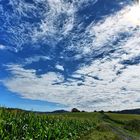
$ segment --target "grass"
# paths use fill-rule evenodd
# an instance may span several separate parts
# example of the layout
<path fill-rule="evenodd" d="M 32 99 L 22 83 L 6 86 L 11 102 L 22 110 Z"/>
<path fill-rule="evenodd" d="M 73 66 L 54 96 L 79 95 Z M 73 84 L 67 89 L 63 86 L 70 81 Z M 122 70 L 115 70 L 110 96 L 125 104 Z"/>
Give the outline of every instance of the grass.
<path fill-rule="evenodd" d="M 118 114 L 106 113 L 108 114 L 100 113 L 88 113 L 84 112 L 78 113 L 74 113 L 52 114 L 40 114 L 28 112 L 17 110 L 8 110 L 4 108 L 0 108 L 0 140 L 55 140 L 121 140 L 125 139 L 129 137 L 133 140 L 137 140 L 140 136 L 139 131 L 138 131 L 140 126 L 136 124 L 140 121 L 140 116 L 138 115 L 126 115 Z M 120 121 L 124 123 L 119 123 Z"/>
<path fill-rule="evenodd" d="M 114 134 L 114 133 L 110 131 L 111 132 L 107 131 L 109 132 L 102 132 L 95 130 L 93 132 L 86 136 L 81 139 L 82 140 L 123 140 L 118 136 Z"/>
<path fill-rule="evenodd" d="M 111 117 L 109 118 L 115 119 L 113 120 L 127 121 L 134 119 L 136 119 L 140 120 L 140 115 L 127 114 L 123 114 L 111 113 L 105 113 Z"/>

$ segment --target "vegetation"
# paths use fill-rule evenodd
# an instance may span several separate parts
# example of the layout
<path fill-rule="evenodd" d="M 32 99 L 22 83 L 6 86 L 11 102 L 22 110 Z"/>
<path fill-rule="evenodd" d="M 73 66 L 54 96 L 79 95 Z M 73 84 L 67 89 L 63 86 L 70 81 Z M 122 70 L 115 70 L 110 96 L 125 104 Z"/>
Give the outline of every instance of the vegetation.
<path fill-rule="evenodd" d="M 140 133 L 140 120 L 133 120 L 126 122 L 124 126 L 124 128 L 128 130 L 133 131 Z"/>
<path fill-rule="evenodd" d="M 107 113 L 100 113 L 96 112 L 92 113 L 84 112 L 62 113 L 64 114 L 59 113 L 53 114 L 41 114 L 29 112 L 27 112 L 19 110 L 9 110 L 4 108 L 0 108 L 0 140 L 55 140 L 108 140 L 122 140 L 127 139 L 134 140 L 138 140 L 140 136 L 140 116 L 138 115 L 127 115 Z"/>
<path fill-rule="evenodd" d="M 70 111 L 73 112 L 79 112 L 81 111 L 76 108 L 74 108 Z"/>
<path fill-rule="evenodd" d="M 27 112 L 15 110 L 9 111 L 10 110 L 1 109 L 0 112 L 0 140 L 10 140 L 12 137 L 12 140 L 21 140 L 19 139 L 25 140 L 29 140 L 33 139 L 40 140 L 44 140 L 46 139 L 51 140 L 58 139 L 56 140 L 63 139 L 67 140 L 71 139 L 75 139 L 79 138 L 80 135 L 85 133 L 90 130 L 95 126 L 94 122 L 90 121 L 86 119 L 81 120 L 70 118 L 68 118 L 67 116 L 63 117 L 58 115 L 35 114 Z"/>

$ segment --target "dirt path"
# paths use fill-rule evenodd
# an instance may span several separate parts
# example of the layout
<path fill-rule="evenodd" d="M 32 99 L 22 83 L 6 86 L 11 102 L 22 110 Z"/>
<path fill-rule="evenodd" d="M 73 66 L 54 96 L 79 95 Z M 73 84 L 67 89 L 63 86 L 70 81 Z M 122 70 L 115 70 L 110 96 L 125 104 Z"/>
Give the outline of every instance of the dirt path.
<path fill-rule="evenodd" d="M 92 130 L 89 134 L 85 136 L 81 139 L 79 140 L 140 140 L 140 137 L 134 134 L 129 131 L 128 131 L 123 128 L 124 124 L 121 124 L 116 121 L 113 120 L 108 117 L 107 115 L 103 114 L 100 117 L 99 115 L 100 119 L 98 120 L 103 120 L 98 124 L 97 125 L 94 130 Z"/>
<path fill-rule="evenodd" d="M 108 124 L 108 128 L 110 128 L 106 131 L 99 131 L 95 129 L 96 130 L 94 130 L 89 134 L 81 139 L 79 140 L 140 140 L 140 138 L 139 138 L 135 136 L 133 136 L 121 128 L 113 125 L 109 123 L 106 124 Z"/>
<path fill-rule="evenodd" d="M 115 127 L 111 125 L 109 125 L 111 129 L 112 132 L 116 134 L 123 140 L 138 140 L 138 139 L 131 136 L 129 135 L 131 134 L 129 134 L 125 132 L 123 132 L 125 131 L 120 128 L 116 127 Z"/>

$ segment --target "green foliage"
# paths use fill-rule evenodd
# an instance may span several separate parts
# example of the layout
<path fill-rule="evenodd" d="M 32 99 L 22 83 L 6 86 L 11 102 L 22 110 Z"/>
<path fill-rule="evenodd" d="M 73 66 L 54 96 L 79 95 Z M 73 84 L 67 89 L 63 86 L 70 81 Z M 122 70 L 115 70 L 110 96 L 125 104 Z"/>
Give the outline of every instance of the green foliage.
<path fill-rule="evenodd" d="M 108 123 L 100 123 L 96 126 L 96 130 L 102 132 L 104 132 L 111 131 L 110 126 L 109 127 Z"/>
<path fill-rule="evenodd" d="M 19 140 L 17 139 L 24 140 L 68 140 L 73 139 L 71 140 L 77 139 L 83 134 L 90 130 L 94 128 L 95 126 L 94 122 L 91 121 L 86 119 L 78 120 L 79 119 L 68 118 L 68 117 L 64 115 L 64 117 L 60 116 L 50 115 L 43 115 L 35 114 L 27 112 L 20 111 L 16 110 L 10 111 L 3 109 L 1 109 L 0 112 L 0 140 L 10 140 L 12 137 L 12 140 Z"/>

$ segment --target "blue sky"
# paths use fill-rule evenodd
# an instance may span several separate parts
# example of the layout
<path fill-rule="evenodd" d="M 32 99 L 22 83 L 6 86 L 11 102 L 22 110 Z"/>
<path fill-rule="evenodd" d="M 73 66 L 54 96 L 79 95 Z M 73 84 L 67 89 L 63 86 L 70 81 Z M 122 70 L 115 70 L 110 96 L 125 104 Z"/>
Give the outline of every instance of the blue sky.
<path fill-rule="evenodd" d="M 47 111 L 59 109 L 67 109 L 69 110 L 74 107 L 91 111 L 94 110 L 115 110 L 133 108 L 138 108 L 140 105 L 140 44 L 140 22 L 140 18 L 138 14 L 133 15 L 140 10 L 137 4 L 130 0 L 53 0 L 0 0 L 0 104 L 9 107 L 16 107 L 24 109 L 32 110 Z"/>

